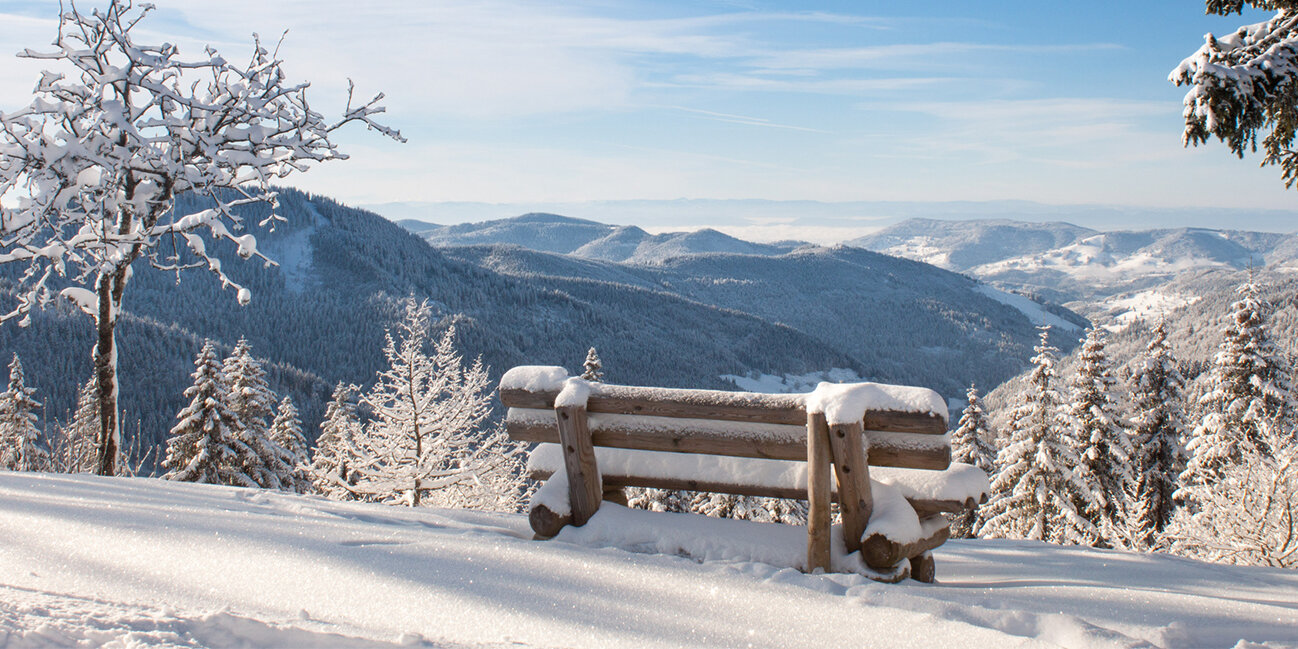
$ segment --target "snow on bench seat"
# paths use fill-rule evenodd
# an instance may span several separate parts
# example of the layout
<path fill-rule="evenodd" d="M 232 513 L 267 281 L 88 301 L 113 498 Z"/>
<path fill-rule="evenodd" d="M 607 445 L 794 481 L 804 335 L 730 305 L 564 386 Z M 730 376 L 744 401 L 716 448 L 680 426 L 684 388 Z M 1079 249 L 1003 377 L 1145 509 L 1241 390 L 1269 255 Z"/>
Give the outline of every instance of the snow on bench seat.
<path fill-rule="evenodd" d="M 746 458 L 595 447 L 596 463 L 607 482 L 619 477 L 688 481 L 705 481 L 712 485 L 752 486 L 760 490 L 792 492 L 804 492 L 807 482 L 807 466 L 805 462 Z M 966 464 L 953 463 L 944 471 L 882 467 L 871 467 L 870 476 L 873 483 L 880 483 L 898 491 L 902 498 L 912 501 L 946 501 L 963 504 L 970 500 L 978 503 L 990 490 L 987 476 L 979 468 Z M 564 474 L 563 450 L 556 444 L 538 444 L 529 457 L 527 470 L 534 474 Z M 872 491 L 877 494 L 879 490 L 872 484 Z"/>

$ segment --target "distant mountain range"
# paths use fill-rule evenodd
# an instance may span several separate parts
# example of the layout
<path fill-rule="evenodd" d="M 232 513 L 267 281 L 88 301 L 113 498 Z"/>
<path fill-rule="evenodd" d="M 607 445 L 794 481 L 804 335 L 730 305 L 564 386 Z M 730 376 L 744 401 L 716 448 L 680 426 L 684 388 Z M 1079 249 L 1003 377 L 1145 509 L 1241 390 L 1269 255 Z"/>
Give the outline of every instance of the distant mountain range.
<path fill-rule="evenodd" d="M 676 256 L 707 253 L 722 253 L 772 256 L 786 253 L 804 244 L 799 242 L 766 244 L 748 242 L 711 229 L 653 235 L 636 226 L 617 226 L 545 213 L 530 213 L 518 217 L 477 223 L 439 226 L 418 221 L 406 220 L 398 222 L 435 246 L 458 246 L 488 244 L 511 244 L 543 252 L 572 255 L 581 258 L 638 264 L 657 263 Z"/>
<path fill-rule="evenodd" d="M 1076 308 L 1120 294 L 1154 287 L 1188 271 L 1211 269 L 1235 270 L 1267 266 L 1283 267 L 1298 264 L 1298 237 L 1288 234 L 1193 228 L 1102 232 L 1065 223 L 1030 223 L 1002 220 L 947 221 L 928 219 L 913 219 L 846 243 L 883 253 L 923 261 L 1006 287 L 1022 288 Z"/>

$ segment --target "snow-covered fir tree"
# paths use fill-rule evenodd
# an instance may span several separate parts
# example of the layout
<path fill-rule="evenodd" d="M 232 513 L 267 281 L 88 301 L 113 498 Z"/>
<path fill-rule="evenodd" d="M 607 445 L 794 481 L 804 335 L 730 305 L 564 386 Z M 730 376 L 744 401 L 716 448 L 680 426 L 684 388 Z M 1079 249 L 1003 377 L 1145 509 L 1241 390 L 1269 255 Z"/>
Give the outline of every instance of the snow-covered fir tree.
<path fill-rule="evenodd" d="M 510 442 L 502 428 L 484 429 L 491 412 L 492 384 L 480 357 L 466 367 L 455 345 L 455 326 L 450 326 L 427 355 L 431 310 L 427 302 L 407 298 L 403 319 L 385 336 L 384 354 L 390 366 L 378 373 L 378 380 L 362 400 L 374 414 L 358 444 L 356 491 L 385 502 L 401 501 L 410 505 L 481 506 L 482 488 L 494 493 L 509 492 L 500 482 L 522 488 L 524 483 L 519 456 L 521 446 Z"/>
<path fill-rule="evenodd" d="M 356 400 L 359 390 L 357 386 L 339 382 L 335 388 L 321 423 L 321 430 L 312 458 L 310 473 L 311 484 L 315 491 L 332 499 L 343 500 L 356 497 L 354 490 L 356 479 L 355 469 L 358 449 L 357 444 L 362 425 L 358 417 Z"/>
<path fill-rule="evenodd" d="M 43 405 L 34 398 L 35 390 L 26 386 L 25 374 L 19 356 L 15 353 L 9 366 L 9 380 L 7 390 L 0 394 L 0 469 L 23 471 L 46 471 L 51 469 L 51 455 L 39 429 L 37 412 Z"/>
<path fill-rule="evenodd" d="M 262 362 L 252 356 L 250 343 L 241 337 L 230 355 L 224 360 L 222 374 L 230 409 L 237 417 L 239 437 L 254 453 L 244 459 L 249 463 L 241 471 L 253 477 L 261 487 L 274 489 L 288 489 L 293 480 L 293 457 L 271 439 L 269 425 L 277 398 L 267 383 Z"/>
<path fill-rule="evenodd" d="M 971 385 L 967 392 L 967 405 L 963 411 L 956 430 L 951 434 L 952 461 L 975 466 L 982 470 L 989 476 L 995 476 L 995 462 L 997 450 L 988 440 L 994 438 L 984 412 L 981 399 L 976 386 Z M 955 538 L 972 538 L 978 528 L 980 519 L 978 509 L 959 514 L 951 523 L 951 535 Z"/>
<path fill-rule="evenodd" d="M 1202 415 L 1198 424 L 1191 433 L 1187 448 L 1190 455 L 1187 467 L 1180 479 L 1187 497 L 1219 480 L 1225 467 L 1241 464 L 1247 458 L 1275 459 L 1274 443 L 1282 439 L 1292 439 L 1292 431 L 1285 426 L 1295 411 L 1291 383 L 1292 369 L 1286 355 L 1276 348 L 1266 328 L 1271 307 L 1260 295 L 1259 288 L 1251 276 L 1238 290 L 1239 299 L 1231 305 L 1231 314 L 1207 381 L 1207 392 L 1200 400 Z"/>
<path fill-rule="evenodd" d="M 583 365 L 583 371 L 581 378 L 588 381 L 598 382 L 603 380 L 604 375 L 602 362 L 595 348 L 591 347 L 588 351 L 586 358 Z"/>
<path fill-rule="evenodd" d="M 178 423 L 171 429 L 165 458 L 161 464 L 168 471 L 162 478 L 171 480 L 250 487 L 260 486 L 255 477 L 247 474 L 244 469 L 250 465 L 254 451 L 240 438 L 238 417 L 229 407 L 219 359 L 213 342 L 207 339 L 195 360 L 194 382 L 184 393 L 191 402 L 177 414 Z"/>
<path fill-rule="evenodd" d="M 1185 457 L 1182 439 L 1183 425 L 1183 393 L 1184 381 L 1168 342 L 1165 322 L 1160 320 L 1152 332 L 1152 339 L 1139 359 L 1130 382 L 1131 406 L 1134 412 L 1130 418 L 1134 451 L 1133 466 L 1136 473 L 1129 530 L 1129 536 L 1137 549 L 1153 549 L 1162 547 L 1162 535 L 1172 518 L 1175 508 L 1172 496 L 1176 489 L 1178 475 L 1184 467 Z"/>
<path fill-rule="evenodd" d="M 1023 403 L 1013 410 L 1008 431 L 1008 441 L 998 454 L 996 462 L 999 470 L 991 484 L 992 493 L 983 511 L 983 523 L 979 531 L 982 536 L 998 538 L 1022 538 L 1064 544 L 1090 544 L 1096 535 L 1095 527 L 1079 509 L 1078 504 L 1090 501 L 1086 484 L 1077 477 L 1078 456 L 1063 438 L 1061 431 L 1064 425 L 1060 397 L 1055 387 L 1057 350 L 1048 343 L 1049 326 L 1042 327 L 1027 391 L 1022 396 Z"/>
<path fill-rule="evenodd" d="M 1132 470 L 1132 447 L 1127 433 L 1121 425 L 1113 394 L 1114 377 L 1105 350 L 1105 340 L 1102 328 L 1091 328 L 1084 338 L 1079 354 L 1080 364 L 1071 382 L 1071 398 L 1068 407 L 1065 434 L 1079 456 L 1078 477 L 1086 485 L 1088 498 L 1078 499 L 1078 508 L 1094 526 L 1096 535 L 1091 544 L 1112 547 L 1125 547 L 1130 544 L 1127 538 L 1129 510 L 1128 498 L 1135 482 Z"/>
<path fill-rule="evenodd" d="M 70 473 L 89 473 L 95 470 L 98 458 L 97 449 L 97 437 L 100 430 L 99 405 L 95 383 L 96 377 L 92 374 L 89 380 L 82 386 L 77 395 L 76 408 L 69 424 L 59 427 L 57 444 L 54 450 L 54 463 L 59 471 Z"/>
<path fill-rule="evenodd" d="M 299 493 L 305 493 L 310 490 L 311 480 L 308 470 L 310 461 L 307 445 L 298 411 L 290 397 L 286 395 L 279 405 L 269 433 L 270 439 L 275 445 L 284 450 L 291 459 L 291 471 L 286 479 L 281 480 L 282 488 Z"/>
<path fill-rule="evenodd" d="M 1208 390 L 1201 399 L 1202 416 L 1186 447 L 1190 456 L 1175 497 L 1183 503 L 1168 534 L 1175 551 L 1215 561 L 1280 566 L 1298 566 L 1298 444 L 1294 443 L 1295 409 L 1290 383 L 1291 365 L 1286 354 L 1276 348 L 1267 331 L 1271 305 L 1260 297 L 1258 287 L 1251 277 L 1239 290 L 1240 299 L 1231 306 L 1231 315 L 1208 378 Z"/>

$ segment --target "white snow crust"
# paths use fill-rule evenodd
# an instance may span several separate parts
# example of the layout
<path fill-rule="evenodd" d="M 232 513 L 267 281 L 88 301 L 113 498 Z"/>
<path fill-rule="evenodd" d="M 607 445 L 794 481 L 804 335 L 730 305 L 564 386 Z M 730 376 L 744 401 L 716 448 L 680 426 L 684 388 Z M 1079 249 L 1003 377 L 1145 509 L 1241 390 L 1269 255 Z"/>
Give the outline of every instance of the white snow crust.
<path fill-rule="evenodd" d="M 540 392 L 557 391 L 562 389 L 564 382 L 570 377 L 566 369 L 556 366 L 518 366 L 507 371 L 502 377 L 500 383 L 500 389 L 515 389 L 533 392 Z"/>
<path fill-rule="evenodd" d="M 926 388 L 870 383 L 838 384 L 821 382 L 806 398 L 806 406 L 809 412 L 823 412 L 830 425 L 849 424 L 862 421 L 867 410 L 889 410 L 938 414 L 945 420 L 948 416 L 946 402 L 938 393 Z"/>
<path fill-rule="evenodd" d="M 1079 331 L 1081 327 L 1045 310 L 1042 305 L 1026 297 L 997 289 L 985 284 L 978 284 L 974 287 L 974 291 L 1019 311 L 1034 325 L 1038 326 L 1047 325 L 1067 331 Z"/>
<path fill-rule="evenodd" d="M 573 377 L 565 380 L 561 389 L 555 400 L 555 407 L 585 407 L 591 392 L 591 384 L 581 378 Z"/>
<path fill-rule="evenodd" d="M 1214 565 L 1173 557 L 1005 540 L 952 540 L 935 551 L 939 583 L 877 584 L 858 574 L 803 575 L 793 568 L 805 553 L 805 535 L 796 527 L 603 507 L 584 528 L 566 531 L 558 541 L 532 541 L 525 516 L 334 502 L 315 497 L 153 480 L 0 472 L 0 645 L 8 648 L 83 647 L 387 647 L 399 644 L 441 648 L 550 647 L 585 649 L 886 647 L 904 649 L 1027 647 L 1213 649 L 1298 646 L 1298 574 L 1291 570 Z M 720 542 L 746 543 L 744 553 Z"/>

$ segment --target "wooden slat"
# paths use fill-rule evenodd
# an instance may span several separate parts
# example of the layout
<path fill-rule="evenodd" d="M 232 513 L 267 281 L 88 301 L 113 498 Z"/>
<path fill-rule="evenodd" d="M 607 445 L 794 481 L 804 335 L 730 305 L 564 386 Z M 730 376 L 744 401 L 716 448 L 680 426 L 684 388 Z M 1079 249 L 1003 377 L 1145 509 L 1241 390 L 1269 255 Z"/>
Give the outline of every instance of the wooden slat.
<path fill-rule="evenodd" d="M 861 423 L 845 425 L 834 425 L 827 429 L 838 486 L 837 492 L 842 520 L 842 530 L 847 553 L 855 552 L 860 549 L 862 535 L 872 514 L 873 504 L 866 453 L 863 446 L 864 432 Z M 813 413 L 810 418 L 823 422 L 824 416 Z"/>
<path fill-rule="evenodd" d="M 569 501 L 572 514 L 572 525 L 583 526 L 597 510 L 602 500 L 603 492 L 590 433 L 588 429 L 585 409 L 580 406 L 565 406 L 554 409 L 569 485 Z"/>
<path fill-rule="evenodd" d="M 924 583 L 934 583 L 936 580 L 936 574 L 935 561 L 931 551 L 927 551 L 910 558 L 911 574 L 911 578 Z"/>
<path fill-rule="evenodd" d="M 660 478 L 644 476 L 618 475 L 603 473 L 602 478 L 605 491 L 616 488 L 634 487 L 719 493 L 747 496 L 807 500 L 806 487 L 766 487 L 707 480 Z M 911 499 L 907 498 L 908 502 L 915 510 L 918 517 L 922 519 L 941 513 L 960 513 L 977 505 L 972 499 L 968 501 Z M 534 470 L 529 472 L 529 479 L 543 482 L 552 475 L 549 471 Z M 839 497 L 835 491 L 834 500 Z"/>
<path fill-rule="evenodd" d="M 832 498 L 831 489 L 831 454 L 828 428 L 823 413 L 810 413 L 807 422 L 807 456 L 808 538 L 806 571 L 810 572 L 818 568 L 827 572 L 830 567 L 830 503 Z"/>
<path fill-rule="evenodd" d="M 668 390 L 660 388 L 632 386 L 599 385 L 587 399 L 587 411 L 592 413 L 642 415 L 805 426 L 806 412 L 801 395 L 760 395 L 760 401 L 752 394 L 709 390 Z M 947 431 L 947 420 L 935 414 L 892 411 L 867 411 L 865 426 L 868 430 L 942 435 Z M 501 389 L 499 395 L 506 408 L 551 409 L 558 391 L 534 392 L 516 389 Z"/>
<path fill-rule="evenodd" d="M 683 428 L 669 431 L 624 429 L 602 425 L 592 433 L 594 446 L 640 450 L 678 452 L 754 458 L 789 460 L 806 460 L 805 439 L 748 439 L 731 437 L 712 431 Z M 869 463 L 875 466 L 944 470 L 950 466 L 950 447 L 937 445 L 918 448 L 894 444 L 883 436 L 876 437 L 866 430 L 869 443 Z M 507 429 L 511 438 L 517 441 L 541 443 L 559 441 L 558 432 L 554 425 L 532 421 L 507 421 Z"/>

